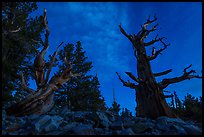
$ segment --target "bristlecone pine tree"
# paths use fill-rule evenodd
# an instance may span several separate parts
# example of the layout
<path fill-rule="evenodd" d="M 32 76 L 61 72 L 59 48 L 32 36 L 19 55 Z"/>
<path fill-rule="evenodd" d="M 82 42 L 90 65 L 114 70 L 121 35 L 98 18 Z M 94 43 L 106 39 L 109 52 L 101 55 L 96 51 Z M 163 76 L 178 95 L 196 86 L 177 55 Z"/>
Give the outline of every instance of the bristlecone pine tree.
<path fill-rule="evenodd" d="M 50 73 L 54 64 L 57 53 L 58 48 L 63 44 L 63 42 L 58 46 L 56 51 L 55 52 L 49 65 L 48 69 L 46 69 L 45 64 L 44 56 L 49 46 L 49 42 L 48 40 L 49 34 L 49 30 L 46 17 L 46 8 L 44 11 L 44 23 L 46 28 L 45 37 L 45 42 L 41 41 L 41 42 L 44 47 L 40 53 L 37 56 L 34 61 L 33 70 L 34 70 L 36 85 L 37 85 L 37 89 L 36 91 L 28 87 L 27 86 L 22 72 L 21 74 L 22 82 L 22 86 L 26 91 L 30 93 L 28 96 L 15 104 L 6 109 L 7 114 L 10 115 L 21 116 L 31 114 L 42 114 L 47 112 L 52 108 L 54 104 L 54 99 L 53 101 L 54 95 L 54 90 L 56 90 L 60 87 L 66 82 L 70 80 L 72 78 L 78 76 L 80 76 L 80 74 L 73 74 L 72 71 L 72 67 L 71 62 L 67 61 L 66 57 L 65 56 L 64 61 L 67 66 L 61 75 L 55 75 L 49 80 Z M 47 70 L 46 76 L 44 76 L 45 74 L 45 70 Z"/>
<path fill-rule="evenodd" d="M 27 80 L 34 77 L 30 74 L 32 74 L 32 70 L 27 66 L 31 64 L 31 61 L 34 57 L 37 52 L 37 50 L 41 45 L 39 41 L 44 30 L 46 26 L 42 23 L 43 21 L 43 16 L 37 16 L 35 17 L 29 16 L 38 8 L 36 2 L 7 2 L 5 1 L 1 3 L 2 5 L 2 49 L 1 55 L 2 57 L 2 82 L 1 80 L 2 88 L 2 101 L 5 102 L 13 100 L 19 98 L 15 96 L 12 98 L 12 91 L 18 91 L 16 95 L 20 96 L 27 93 L 22 90 L 20 85 L 21 77 L 19 76 L 20 72 L 24 72 L 24 78 Z"/>
<path fill-rule="evenodd" d="M 150 33 L 155 31 L 158 25 L 158 24 L 154 25 L 151 29 L 147 29 L 147 25 L 148 26 L 153 23 L 158 19 L 155 15 L 153 21 L 152 19 L 151 21 L 150 16 L 145 23 L 141 26 L 141 30 L 136 34 L 131 35 L 127 34 L 125 30 L 122 28 L 121 23 L 119 26 L 121 33 L 129 39 L 132 44 L 134 48 L 134 55 L 136 59 L 137 63 L 137 71 L 138 77 L 136 77 L 130 72 L 125 72 L 128 76 L 136 82 L 137 83 L 133 83 L 129 81 L 125 82 L 117 72 L 116 73 L 123 84 L 125 86 L 134 89 L 136 92 L 136 101 L 137 105 L 136 110 L 136 116 L 141 117 L 157 118 L 157 117 L 161 116 L 176 117 L 176 116 L 170 109 L 165 99 L 166 98 L 163 92 L 163 88 L 164 90 L 168 85 L 182 81 L 187 79 L 196 78 L 203 78 L 200 76 L 191 74 L 196 72 L 193 70 L 191 70 L 187 72 L 187 69 L 191 67 L 192 65 L 189 66 L 184 69 L 184 73 L 181 76 L 173 78 L 164 79 L 160 82 L 155 81 L 155 77 L 161 76 L 169 73 L 173 70 L 171 69 L 167 70 L 163 72 L 157 73 L 153 73 L 150 65 L 150 61 L 151 61 L 158 57 L 159 54 L 167 48 L 170 44 L 167 44 L 163 41 L 164 37 L 160 38 L 159 39 L 157 34 L 154 40 L 153 38 L 150 42 L 144 42 L 145 39 Z M 156 50 L 153 46 L 152 50 L 152 54 L 149 56 L 146 52 L 146 47 L 148 47 L 152 45 L 157 42 L 161 42 L 162 43 L 164 47 L 156 51 Z"/>

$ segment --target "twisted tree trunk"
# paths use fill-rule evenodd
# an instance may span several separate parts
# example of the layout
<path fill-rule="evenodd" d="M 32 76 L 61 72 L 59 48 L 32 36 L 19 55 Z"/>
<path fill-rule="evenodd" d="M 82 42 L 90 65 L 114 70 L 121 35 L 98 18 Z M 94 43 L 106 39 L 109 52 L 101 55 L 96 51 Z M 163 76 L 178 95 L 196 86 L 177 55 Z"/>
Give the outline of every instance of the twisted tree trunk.
<path fill-rule="evenodd" d="M 130 40 L 134 48 L 134 56 L 136 57 L 137 65 L 137 70 L 138 78 L 137 78 L 130 72 L 126 72 L 127 75 L 138 84 L 133 83 L 129 81 L 124 81 L 116 71 L 116 73 L 123 84 L 123 85 L 131 88 L 135 90 L 136 92 L 136 101 L 137 105 L 136 110 L 136 116 L 141 117 L 157 118 L 157 117 L 161 116 L 176 117 L 176 116 L 170 109 L 165 99 L 166 98 L 172 96 L 168 96 L 164 95 L 163 90 L 165 88 L 170 84 L 179 82 L 187 79 L 196 78 L 201 78 L 201 76 L 190 75 L 192 74 L 190 73 L 195 73 L 195 71 L 193 70 L 186 72 L 187 69 L 191 67 L 191 65 L 184 69 L 184 73 L 182 76 L 168 79 L 164 79 L 160 82 L 158 83 L 155 79 L 155 77 L 164 75 L 169 73 L 173 70 L 171 69 L 167 70 L 163 72 L 157 73 L 153 73 L 150 65 L 150 61 L 154 59 L 164 50 L 170 45 L 168 43 L 168 45 L 164 42 L 163 41 L 164 37 L 160 38 L 159 39 L 157 34 L 155 38 L 155 39 L 147 43 L 144 42 L 144 40 L 150 33 L 155 31 L 158 24 L 154 25 L 149 31 L 146 27 L 157 20 L 155 16 L 153 20 L 150 20 L 150 18 L 146 19 L 148 20 L 140 27 L 142 27 L 141 31 L 138 32 L 136 36 L 135 34 L 131 35 L 127 34 L 120 24 L 119 26 L 120 30 L 122 33 L 124 35 Z M 146 47 L 152 45 L 157 42 L 161 42 L 164 46 L 164 47 L 156 51 L 155 47 L 152 47 L 152 52 L 150 56 L 147 55 L 146 51 Z"/>
<path fill-rule="evenodd" d="M 34 90 L 28 87 L 27 87 L 26 83 L 24 79 L 23 73 L 21 74 L 22 82 L 22 88 L 28 92 L 29 92 L 29 95 L 24 99 L 23 99 L 19 102 L 9 107 L 6 111 L 8 115 L 22 116 L 30 114 L 42 114 L 47 112 L 53 107 L 54 103 L 54 90 L 56 90 L 66 82 L 70 80 L 72 78 L 78 76 L 80 76 L 80 74 L 73 74 L 71 70 L 72 70 L 72 66 L 70 62 L 67 61 L 66 56 L 64 59 L 65 64 L 66 63 L 67 67 L 63 72 L 61 75 L 55 75 L 51 78 L 49 82 L 48 81 L 50 73 L 52 69 L 53 64 L 54 64 L 58 49 L 63 43 L 63 41 L 57 48 L 57 49 L 54 54 L 45 77 L 45 63 L 44 56 L 49 46 L 48 38 L 49 36 L 49 29 L 47 24 L 46 13 L 46 9 L 44 12 L 44 23 L 46 28 L 45 39 L 44 43 L 41 39 L 41 43 L 44 47 L 42 50 L 35 59 L 33 68 L 35 75 L 35 79 L 37 87 L 37 90 Z"/>

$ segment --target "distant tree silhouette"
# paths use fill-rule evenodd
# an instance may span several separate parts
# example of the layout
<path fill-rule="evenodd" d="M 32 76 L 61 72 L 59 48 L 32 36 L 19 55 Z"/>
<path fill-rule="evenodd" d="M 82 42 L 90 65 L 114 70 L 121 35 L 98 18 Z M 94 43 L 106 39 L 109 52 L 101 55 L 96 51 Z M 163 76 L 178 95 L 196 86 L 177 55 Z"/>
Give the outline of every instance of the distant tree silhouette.
<path fill-rule="evenodd" d="M 157 118 L 157 117 L 161 116 L 176 117 L 174 113 L 172 112 L 165 99 L 165 98 L 170 96 L 165 96 L 163 92 L 164 89 L 171 84 L 183 81 L 183 80 L 195 78 L 201 78 L 203 77 L 196 75 L 192 74 L 196 72 L 193 70 L 187 71 L 192 65 L 187 66 L 189 67 L 184 68 L 183 74 L 180 76 L 172 78 L 166 78 L 159 82 L 156 81 L 155 77 L 162 76 L 171 72 L 172 70 L 173 69 L 169 69 L 165 71 L 157 73 L 153 73 L 151 67 L 150 62 L 158 57 L 158 55 L 161 55 L 161 52 L 165 50 L 170 44 L 166 44 L 164 41 L 165 37 L 158 38 L 158 35 L 153 39 L 149 42 L 144 41 L 149 35 L 151 33 L 157 30 L 157 28 L 158 24 L 157 24 L 153 26 L 149 29 L 147 28 L 150 24 L 154 23 L 157 19 L 156 15 L 153 19 L 151 21 L 150 16 L 147 20 L 142 26 L 141 24 L 141 30 L 136 34 L 130 35 L 132 34 L 127 34 L 120 24 L 119 27 L 122 34 L 129 39 L 133 46 L 134 51 L 134 55 L 136 59 L 137 63 L 137 73 L 138 77 L 134 76 L 131 72 L 125 72 L 132 80 L 136 82 L 137 83 L 131 83 L 133 82 L 123 80 L 120 75 L 116 72 L 120 81 L 122 82 L 124 86 L 128 87 L 135 90 L 136 92 L 136 105 L 137 103 L 136 112 L 136 116 L 141 117 Z M 155 47 L 152 47 L 152 51 L 151 55 L 149 55 L 147 53 L 145 49 L 158 42 L 162 42 L 161 43 L 164 47 L 158 50 L 157 51 Z"/>
<path fill-rule="evenodd" d="M 91 75 L 88 74 L 92 67 L 92 62 L 88 61 L 88 57 L 86 55 L 85 57 L 85 52 L 82 47 L 80 40 L 76 45 L 71 44 L 67 44 L 60 52 L 59 50 L 59 61 L 60 59 L 61 61 L 66 53 L 67 59 L 71 62 L 73 66 L 72 71 L 75 73 L 79 73 L 82 75 L 79 77 L 73 78 L 73 79 L 65 83 L 57 92 L 57 97 L 58 99 L 56 100 L 59 105 L 68 105 L 69 109 L 73 110 L 74 111 L 85 111 L 83 110 L 89 111 L 106 110 L 105 101 L 101 94 L 100 90 L 99 89 L 100 84 L 98 79 L 98 75 L 96 74 L 95 76 Z M 59 70 L 63 70 L 66 66 L 62 63 L 59 63 Z"/>

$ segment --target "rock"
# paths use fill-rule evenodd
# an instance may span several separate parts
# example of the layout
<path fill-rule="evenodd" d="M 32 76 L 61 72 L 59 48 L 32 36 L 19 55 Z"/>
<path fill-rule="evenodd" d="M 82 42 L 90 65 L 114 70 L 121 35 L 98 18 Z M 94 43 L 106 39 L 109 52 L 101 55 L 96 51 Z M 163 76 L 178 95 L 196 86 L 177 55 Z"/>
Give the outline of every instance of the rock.
<path fill-rule="evenodd" d="M 37 114 L 32 114 L 30 115 L 29 115 L 28 119 L 32 121 L 36 120 L 37 119 L 41 116 Z"/>
<path fill-rule="evenodd" d="M 92 126 L 91 125 L 87 125 L 83 124 L 81 125 L 80 125 L 76 127 L 72 128 L 72 132 L 77 135 L 94 135 L 94 130 Z"/>
<path fill-rule="evenodd" d="M 104 135 L 105 133 L 103 129 L 99 128 L 94 128 L 94 133 L 97 135 Z"/>
<path fill-rule="evenodd" d="M 71 129 L 75 127 L 76 127 L 80 124 L 77 122 L 72 122 L 74 123 L 70 123 L 65 126 L 62 127 L 62 130 L 67 131 L 73 130 Z"/>
<path fill-rule="evenodd" d="M 54 116 L 44 115 L 44 116 L 40 118 L 40 119 L 36 121 L 35 126 L 35 128 L 36 134 L 40 134 L 46 132 L 48 132 L 58 129 L 60 124 L 63 122 L 63 118 L 59 116 Z"/>
<path fill-rule="evenodd" d="M 155 127 L 157 129 L 163 131 L 167 131 L 169 129 L 169 125 L 158 124 L 158 122 Z"/>
<path fill-rule="evenodd" d="M 66 134 L 65 131 L 60 130 L 56 130 L 45 134 L 46 135 L 65 135 Z"/>
<path fill-rule="evenodd" d="M 83 121 L 87 118 L 85 118 L 87 114 L 88 116 L 89 112 L 79 112 L 81 111 L 74 113 L 72 117 L 73 120 L 77 122 L 85 122 Z"/>
<path fill-rule="evenodd" d="M 121 130 L 113 130 L 112 133 L 112 135 L 120 135 L 121 134 Z"/>
<path fill-rule="evenodd" d="M 176 130 L 178 135 L 187 135 L 187 133 L 182 127 L 175 125 L 170 126 L 171 129 L 175 129 Z"/>
<path fill-rule="evenodd" d="M 109 120 L 109 121 L 114 122 L 116 119 L 113 112 L 109 111 L 106 111 L 105 113 Z"/>
<path fill-rule="evenodd" d="M 116 130 L 121 130 L 125 127 L 123 127 L 123 122 L 121 121 L 115 121 L 117 122 L 113 122 L 110 127 L 111 129 Z"/>
<path fill-rule="evenodd" d="M 126 128 L 128 129 L 125 129 L 121 131 L 121 135 L 134 135 L 135 134 L 132 130 L 131 128 Z"/>
<path fill-rule="evenodd" d="M 174 130 L 168 130 L 166 131 L 161 133 L 161 135 L 178 135 L 176 131 Z"/>
<path fill-rule="evenodd" d="M 110 122 L 108 118 L 105 114 L 104 112 L 96 112 L 96 114 L 97 114 L 100 121 L 100 122 L 99 126 L 103 128 L 108 128 L 111 122 Z"/>
<path fill-rule="evenodd" d="M 134 122 L 129 119 L 125 119 L 123 123 L 124 128 L 128 128 L 134 126 L 136 124 Z"/>
<path fill-rule="evenodd" d="M 51 117 L 49 115 L 45 115 L 41 117 L 36 121 L 36 123 L 34 125 L 36 134 L 41 133 L 43 129 L 43 125 L 44 126 L 49 123 L 51 122 Z"/>
<path fill-rule="evenodd" d="M 136 123 L 141 122 L 145 122 L 149 119 L 145 117 L 144 118 L 140 117 L 133 117 L 133 121 Z"/>
<path fill-rule="evenodd" d="M 158 124 L 164 125 L 168 125 L 169 123 L 173 123 L 181 125 L 181 124 L 185 124 L 185 122 L 179 118 L 172 118 L 164 116 L 160 116 L 162 117 L 158 117 L 156 121 Z"/>
<path fill-rule="evenodd" d="M 202 129 L 199 128 L 193 125 L 183 125 L 184 130 L 186 131 L 188 135 L 202 135 Z"/>
<path fill-rule="evenodd" d="M 154 124 L 149 122 L 138 122 L 140 123 L 136 123 L 136 125 L 132 127 L 133 132 L 138 133 L 142 133 L 146 132 L 151 131 L 154 129 Z"/>

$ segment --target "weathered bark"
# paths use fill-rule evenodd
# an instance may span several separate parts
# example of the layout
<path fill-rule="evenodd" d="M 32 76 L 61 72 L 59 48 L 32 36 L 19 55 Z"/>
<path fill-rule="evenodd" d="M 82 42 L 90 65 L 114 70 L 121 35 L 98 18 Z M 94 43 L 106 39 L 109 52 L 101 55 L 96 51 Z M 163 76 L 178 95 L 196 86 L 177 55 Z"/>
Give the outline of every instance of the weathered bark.
<path fill-rule="evenodd" d="M 41 41 L 44 47 L 42 50 L 35 59 L 34 62 L 34 67 L 33 65 L 35 75 L 35 79 L 37 87 L 37 90 L 30 89 L 26 84 L 25 80 L 23 76 L 23 72 L 21 75 L 22 81 L 22 88 L 30 94 L 25 98 L 13 105 L 6 109 L 7 114 L 9 115 L 22 116 L 30 114 L 43 114 L 47 112 L 53 107 L 54 103 L 54 91 L 61 87 L 64 83 L 68 81 L 72 78 L 78 76 L 80 76 L 80 74 L 73 74 L 72 71 L 72 67 L 71 63 L 67 61 L 66 57 L 65 56 L 64 61 L 67 66 L 67 68 L 63 71 L 61 75 L 55 75 L 51 78 L 49 82 L 48 81 L 50 73 L 56 57 L 58 49 L 63 43 L 63 42 L 58 46 L 54 54 L 51 62 L 46 74 L 46 77 L 44 76 L 45 72 L 45 63 L 44 56 L 49 46 L 48 38 L 49 36 L 49 29 L 47 24 L 46 13 L 46 9 L 44 12 L 44 22 L 46 27 L 45 42 Z"/>
<path fill-rule="evenodd" d="M 158 38 L 158 35 L 156 35 L 155 39 L 149 42 L 145 43 L 144 40 L 151 32 L 155 31 L 158 24 L 154 25 L 149 31 L 146 27 L 157 20 L 155 16 L 153 20 L 152 19 L 151 21 L 149 17 L 142 27 L 142 30 L 137 33 L 137 35 L 134 34 L 132 35 L 127 34 L 120 24 L 119 27 L 122 34 L 128 38 L 131 42 L 134 48 L 134 56 L 136 57 L 137 65 L 137 70 L 138 78 L 135 77 L 132 73 L 128 72 L 126 72 L 127 75 L 136 82 L 138 83 L 136 84 L 129 81 L 127 82 L 122 79 L 118 73 L 117 74 L 120 80 L 123 84 L 124 86 L 129 87 L 136 90 L 136 101 L 137 105 L 136 110 L 136 115 L 139 117 L 143 117 L 156 118 L 160 116 L 176 117 L 176 116 L 170 109 L 165 99 L 165 98 L 170 97 L 165 95 L 164 96 L 163 89 L 165 88 L 170 84 L 182 81 L 186 79 L 197 78 L 201 78 L 200 76 L 190 75 L 190 74 L 196 72 L 192 70 L 189 72 L 185 72 L 187 71 L 185 70 L 192 66 L 190 66 L 184 69 L 184 73 L 182 76 L 174 78 L 161 80 L 163 81 L 159 83 L 155 80 L 156 75 L 157 76 L 161 76 L 169 73 L 173 70 L 171 69 L 167 70 L 163 72 L 157 73 L 153 73 L 150 65 L 150 61 L 156 58 L 163 51 L 171 44 L 167 44 L 162 40 L 166 37 Z M 165 46 L 157 51 L 156 51 L 154 46 L 152 51 L 152 55 L 148 56 L 145 48 L 155 43 L 160 42 Z"/>

